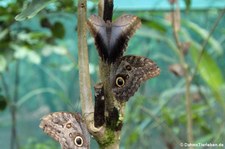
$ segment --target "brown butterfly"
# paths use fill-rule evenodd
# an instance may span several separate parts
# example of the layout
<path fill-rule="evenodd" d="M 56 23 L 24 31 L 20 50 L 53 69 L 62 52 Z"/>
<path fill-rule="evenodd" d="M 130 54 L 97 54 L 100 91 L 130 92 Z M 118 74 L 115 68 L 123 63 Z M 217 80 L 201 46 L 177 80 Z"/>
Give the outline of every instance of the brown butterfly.
<path fill-rule="evenodd" d="M 128 101 L 131 96 L 133 96 L 138 89 L 141 83 L 160 74 L 160 68 L 151 60 L 147 58 L 138 56 L 123 56 L 123 54 L 126 49 L 129 39 L 134 33 L 139 26 L 140 28 L 141 22 L 138 17 L 131 15 L 123 15 L 113 22 L 107 21 L 103 21 L 99 16 L 93 15 L 89 18 L 87 22 L 91 33 L 94 38 L 96 47 L 97 47 L 99 55 L 103 60 L 111 64 L 111 70 L 109 78 L 112 91 L 116 99 L 120 101 Z"/>
<path fill-rule="evenodd" d="M 130 37 L 133 35 L 137 28 L 139 28 L 141 24 L 141 22 L 139 18 L 135 16 L 126 14 L 121 16 L 113 22 L 107 21 L 106 22 L 100 17 L 96 15 L 92 15 L 88 20 L 87 23 L 91 33 L 95 40 L 95 44 L 98 50 L 98 52 L 101 58 L 105 61 L 110 63 L 115 62 L 118 58 L 122 56 L 127 46 Z"/>
<path fill-rule="evenodd" d="M 111 87 L 113 92 L 116 99 L 122 101 L 126 101 L 132 96 L 133 96 L 138 89 L 141 83 L 160 74 L 160 70 L 158 66 L 151 60 L 145 57 L 128 55 L 129 56 L 124 56 L 119 59 L 112 66 L 111 64 L 110 81 Z"/>
<path fill-rule="evenodd" d="M 47 115 L 42 118 L 39 127 L 43 129 L 44 132 L 60 143 L 62 149 L 89 149 L 89 134 L 86 127 L 85 123 L 83 123 L 82 119 L 80 114 L 67 112 L 56 112 Z"/>

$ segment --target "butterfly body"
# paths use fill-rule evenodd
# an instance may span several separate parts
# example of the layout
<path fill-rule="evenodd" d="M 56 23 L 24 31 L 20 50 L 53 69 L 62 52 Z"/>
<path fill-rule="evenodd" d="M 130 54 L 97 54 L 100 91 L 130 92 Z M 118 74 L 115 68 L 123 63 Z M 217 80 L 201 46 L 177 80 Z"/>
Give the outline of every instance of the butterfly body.
<path fill-rule="evenodd" d="M 64 112 L 57 112 L 44 116 L 41 120 L 41 122 L 39 127 L 43 129 L 44 132 L 60 143 L 62 149 L 89 149 L 89 135 L 86 126 L 82 121 L 82 119 L 80 115 L 76 113 Z"/>

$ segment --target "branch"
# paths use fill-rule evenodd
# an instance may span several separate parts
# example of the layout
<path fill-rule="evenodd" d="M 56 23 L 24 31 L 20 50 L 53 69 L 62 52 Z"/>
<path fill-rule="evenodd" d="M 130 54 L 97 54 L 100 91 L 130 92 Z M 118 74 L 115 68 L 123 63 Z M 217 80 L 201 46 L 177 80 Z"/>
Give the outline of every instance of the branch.
<path fill-rule="evenodd" d="M 182 52 L 181 43 L 179 39 L 179 37 L 178 33 L 176 29 L 175 22 L 175 11 L 173 7 L 172 9 L 172 21 L 173 33 L 177 48 L 178 48 L 178 52 L 180 60 L 180 61 L 182 68 L 183 66 L 185 79 L 186 85 L 185 89 L 186 87 L 185 95 L 186 103 L 187 121 L 187 135 L 188 143 L 193 143 L 193 138 L 192 121 L 192 111 L 191 109 L 192 105 L 192 101 L 190 95 L 190 83 L 191 85 L 190 75 L 188 69 L 186 61 L 185 63 L 184 53 Z M 179 9 L 179 4 L 176 2 L 177 9 Z M 192 147 L 189 148 L 192 149 Z"/>
<path fill-rule="evenodd" d="M 89 132 L 94 136 L 96 140 L 104 134 L 105 130 L 105 129 L 101 127 L 97 129 L 94 125 L 94 109 L 92 99 L 90 76 L 89 71 L 88 52 L 87 44 L 86 29 L 87 29 L 86 22 L 86 0 L 79 0 L 78 3 L 78 57 L 79 75 L 80 95 L 82 110 L 83 117 Z"/>
<path fill-rule="evenodd" d="M 87 43 L 87 33 L 86 28 L 87 30 L 86 21 L 86 9 L 87 5 L 86 4 L 86 0 L 79 0 L 78 5 L 78 57 L 79 75 L 80 95 L 82 110 L 83 115 L 85 116 L 90 114 L 93 113 L 93 104 L 92 99 L 91 86 L 89 70 L 88 52 Z"/>
<path fill-rule="evenodd" d="M 119 118 L 119 116 L 123 117 L 124 115 L 124 110 L 125 104 L 121 104 L 114 98 L 108 79 L 109 81 L 110 71 L 110 65 L 106 63 L 100 59 L 99 64 L 99 68 L 100 76 L 102 83 L 103 84 L 97 84 L 95 87 L 96 95 L 94 119 L 95 119 L 95 132 L 92 131 L 92 135 L 94 136 L 100 147 L 100 148 L 109 149 L 118 149 L 119 147 L 121 130 L 122 122 Z M 99 16 L 104 18 L 104 21 L 110 21 L 112 20 L 113 8 L 113 0 L 99 0 L 99 5 L 98 3 L 99 10 L 98 15 L 99 13 Z M 104 95 L 104 101 L 101 100 Z M 99 108 L 101 107 L 102 109 Z"/>
<path fill-rule="evenodd" d="M 104 0 L 104 7 L 103 11 L 104 9 L 103 14 L 103 20 L 106 22 L 108 19 L 111 23 L 112 22 L 113 10 L 113 0 Z"/>

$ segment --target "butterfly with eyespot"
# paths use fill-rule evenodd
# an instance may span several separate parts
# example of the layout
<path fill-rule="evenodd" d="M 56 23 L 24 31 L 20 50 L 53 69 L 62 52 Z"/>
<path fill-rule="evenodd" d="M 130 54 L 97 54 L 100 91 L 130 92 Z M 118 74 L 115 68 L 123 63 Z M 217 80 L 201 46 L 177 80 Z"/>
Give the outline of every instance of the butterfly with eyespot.
<path fill-rule="evenodd" d="M 120 58 L 112 65 L 111 64 L 110 80 L 110 84 L 113 92 L 116 99 L 120 101 L 128 101 L 129 98 L 135 94 L 135 93 L 138 89 L 140 85 L 140 84 L 149 79 L 155 77 L 160 74 L 160 70 L 158 66 L 151 60 L 147 58 L 141 56 L 137 56 L 127 55 L 129 56 L 124 56 Z"/>
<path fill-rule="evenodd" d="M 83 123 L 81 115 L 77 113 L 63 112 L 55 112 L 42 117 L 39 127 L 43 129 L 44 132 L 60 143 L 62 149 L 89 149 L 89 144 L 90 140 L 88 131 L 86 127 L 85 123 Z"/>
<path fill-rule="evenodd" d="M 120 57 L 121 57 L 126 49 L 128 42 L 130 38 L 139 27 L 140 27 L 141 23 L 140 19 L 137 17 L 132 15 L 124 14 L 117 19 L 113 22 L 107 21 L 106 22 L 100 17 L 96 15 L 92 15 L 87 21 L 88 26 L 91 33 L 95 40 L 95 44 L 98 50 L 98 52 L 103 61 L 105 61 L 109 63 L 113 63 L 114 62 Z"/>
<path fill-rule="evenodd" d="M 104 61 L 109 63 L 111 67 L 110 70 L 110 74 L 109 78 L 112 91 L 116 99 L 120 101 L 128 101 L 131 96 L 133 96 L 138 89 L 141 83 L 160 74 L 160 70 L 158 66 L 151 60 L 147 58 L 138 56 L 123 56 L 124 51 L 126 50 L 127 44 L 130 38 L 134 33 L 136 29 L 140 27 L 141 23 L 140 19 L 136 16 L 124 14 L 126 15 L 123 15 L 113 22 L 107 21 L 103 21 L 99 16 L 93 15 L 89 18 L 87 22 L 89 29 L 91 33 L 94 38 L 96 47 L 98 50 L 99 55 Z"/>

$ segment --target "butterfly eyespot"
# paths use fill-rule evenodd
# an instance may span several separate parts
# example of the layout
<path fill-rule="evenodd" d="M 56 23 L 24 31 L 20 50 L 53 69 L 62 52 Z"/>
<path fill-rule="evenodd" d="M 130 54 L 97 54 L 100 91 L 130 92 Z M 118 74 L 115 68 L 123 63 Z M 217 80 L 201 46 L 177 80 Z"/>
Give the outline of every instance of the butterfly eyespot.
<path fill-rule="evenodd" d="M 73 137 L 72 133 L 69 133 L 69 137 L 72 138 Z"/>
<path fill-rule="evenodd" d="M 81 147 L 83 144 L 83 138 L 81 136 L 77 136 L 74 141 L 75 145 L 79 147 Z"/>
<path fill-rule="evenodd" d="M 125 82 L 125 80 L 121 77 L 117 77 L 116 80 L 116 84 L 119 88 L 120 87 L 124 86 Z"/>
<path fill-rule="evenodd" d="M 130 71 L 132 69 L 130 65 L 127 65 L 126 68 L 126 70 Z"/>
<path fill-rule="evenodd" d="M 69 123 L 67 124 L 66 125 L 66 126 L 68 129 L 72 127 L 72 125 L 73 124 Z"/>

